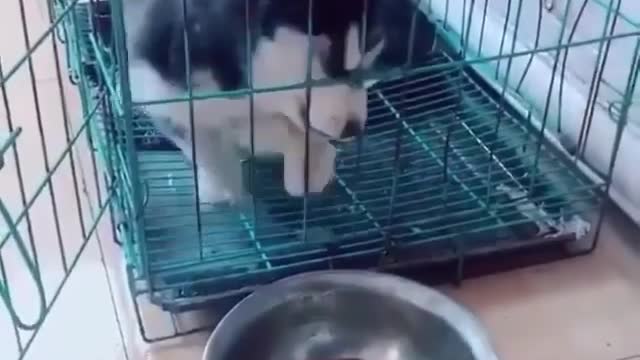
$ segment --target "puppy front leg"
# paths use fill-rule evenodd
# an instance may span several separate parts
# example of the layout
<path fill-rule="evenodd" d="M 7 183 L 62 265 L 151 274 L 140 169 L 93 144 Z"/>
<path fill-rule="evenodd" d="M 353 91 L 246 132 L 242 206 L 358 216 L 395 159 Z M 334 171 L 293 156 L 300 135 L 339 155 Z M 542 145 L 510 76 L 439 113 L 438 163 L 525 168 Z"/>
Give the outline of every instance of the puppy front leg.
<path fill-rule="evenodd" d="M 198 186 L 200 202 L 213 204 L 224 203 L 235 203 L 243 197 L 242 176 L 241 159 L 233 143 L 223 136 L 220 132 L 209 129 L 196 128 L 195 139 L 195 165 L 193 159 L 192 139 L 191 132 L 175 124 L 171 132 L 164 131 L 182 151 L 185 156 L 193 165 L 197 166 Z"/>
<path fill-rule="evenodd" d="M 335 147 L 325 141 L 310 141 L 309 148 L 309 168 L 308 189 L 309 193 L 321 193 L 333 179 L 335 175 L 335 165 L 336 151 Z M 284 182 L 285 188 L 290 195 L 295 196 L 303 196 L 305 188 L 305 155 L 304 136 L 291 136 L 287 150 L 284 154 Z"/>
<path fill-rule="evenodd" d="M 213 132 L 199 131 L 196 135 L 196 161 L 198 168 L 198 172 L 200 201 L 213 204 L 226 202 L 236 204 L 242 199 L 244 195 L 241 158 L 235 146 L 235 144 L 219 132 Z"/>

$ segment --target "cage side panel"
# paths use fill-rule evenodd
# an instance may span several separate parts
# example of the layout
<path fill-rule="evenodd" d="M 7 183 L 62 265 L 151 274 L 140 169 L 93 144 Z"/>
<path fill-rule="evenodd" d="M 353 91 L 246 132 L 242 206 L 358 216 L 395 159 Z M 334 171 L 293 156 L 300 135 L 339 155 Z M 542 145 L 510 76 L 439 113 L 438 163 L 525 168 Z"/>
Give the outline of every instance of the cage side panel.
<path fill-rule="evenodd" d="M 607 3 L 589 2 L 583 12 L 579 11 L 581 2 L 574 3 L 565 19 L 566 2 L 555 3 L 551 13 L 537 2 L 512 3 L 491 1 L 485 21 L 478 14 L 484 14 L 484 1 L 475 1 L 471 22 L 463 24 L 462 17 L 448 15 L 463 13 L 463 2 L 451 3 L 446 7 L 441 2 L 423 3 L 423 9 L 435 18 L 445 22 L 453 30 L 449 32 L 458 41 L 468 29 L 467 51 L 475 68 L 498 89 L 502 89 L 507 69 L 506 63 L 510 62 L 507 94 L 517 103 L 522 104 L 525 111 L 534 111 L 533 122 L 539 129 L 544 122 L 546 131 L 568 151 L 577 154 L 579 159 L 586 162 L 600 177 L 608 178 L 613 153 L 617 152 L 618 164 L 613 175 L 612 197 L 633 219 L 640 219 L 640 194 L 637 190 L 638 175 L 631 166 L 638 140 L 637 132 L 631 124 L 622 134 L 620 144 L 615 141 L 619 124 L 619 111 L 615 111 L 626 97 L 633 97 L 636 88 L 627 89 L 631 75 L 637 72 L 636 54 L 640 34 L 638 25 L 623 9 L 616 11 L 617 1 Z M 516 9 L 520 5 L 524 12 L 533 16 L 523 16 L 517 31 L 514 27 Z M 553 67 L 557 46 L 569 50 L 561 53 L 555 75 Z M 628 119 L 631 123 L 635 120 L 636 100 L 631 100 Z M 597 85 L 598 98 L 590 98 L 590 93 Z M 608 53 L 603 73 L 597 71 L 605 58 Z M 511 44 L 515 44 L 516 57 L 510 55 Z M 606 52 L 607 39 L 611 39 L 611 48 Z M 465 14 L 469 14 L 470 9 L 464 8 Z M 564 28 L 563 38 L 558 37 Z M 615 18 L 616 26 L 612 28 Z"/>
<path fill-rule="evenodd" d="M 83 333 L 89 326 L 104 325 L 110 349 L 115 358 L 122 357 L 122 352 L 112 311 L 101 313 L 106 318 L 78 311 L 88 288 L 94 288 L 95 304 L 110 309 L 109 294 L 96 238 L 97 228 L 109 224 L 99 220 L 108 218 L 108 205 L 113 195 L 113 183 L 104 179 L 97 167 L 93 146 L 92 124 L 100 107 L 100 94 L 91 94 L 86 83 L 68 79 L 67 69 L 78 60 L 67 45 L 63 24 L 74 22 L 77 1 L 40 2 L 11 1 L 2 5 L 1 21 L 10 31 L 5 31 L 0 42 L 3 48 L 0 66 L 0 134 L 14 134 L 1 148 L 3 161 L 0 171 L 0 208 L 2 215 L 0 222 L 0 331 L 3 339 L 2 357 L 8 359 L 39 358 L 47 354 L 82 358 L 103 344 L 100 337 L 90 339 L 82 346 L 72 349 L 65 345 L 72 332 Z"/>

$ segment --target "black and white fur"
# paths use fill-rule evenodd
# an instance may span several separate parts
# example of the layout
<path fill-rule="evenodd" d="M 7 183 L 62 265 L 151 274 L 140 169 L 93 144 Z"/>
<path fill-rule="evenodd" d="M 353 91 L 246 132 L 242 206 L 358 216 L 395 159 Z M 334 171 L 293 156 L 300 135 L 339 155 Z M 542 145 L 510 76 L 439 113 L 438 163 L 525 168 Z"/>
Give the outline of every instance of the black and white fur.
<path fill-rule="evenodd" d="M 312 87 L 309 124 L 313 128 L 333 139 L 357 136 L 365 126 L 367 114 L 367 96 L 363 84 L 355 84 L 347 79 L 352 71 L 370 67 L 383 49 L 385 43 L 380 3 L 388 6 L 395 0 L 314 0 L 312 37 L 307 37 L 309 0 L 186 0 L 186 22 L 183 16 L 183 0 L 129 0 L 135 10 L 126 14 L 131 85 L 133 100 L 137 102 L 170 99 L 187 95 L 189 82 L 195 95 L 248 88 L 251 68 L 252 86 L 256 89 L 303 83 L 306 79 L 309 45 L 312 49 L 311 74 L 313 79 L 333 78 L 341 81 L 332 86 Z M 228 201 L 234 202 L 242 197 L 241 159 L 250 148 L 250 135 L 253 122 L 255 154 L 279 153 L 284 155 L 284 186 L 291 195 L 298 196 L 304 194 L 305 130 L 305 115 L 307 108 L 305 89 L 255 93 L 252 122 L 249 97 L 205 99 L 193 101 L 193 124 L 201 201 L 213 203 Z M 190 107 L 187 102 L 147 106 L 147 110 L 154 118 L 169 119 L 170 125 L 158 123 L 158 128 L 178 146 L 188 158 L 192 159 Z M 309 155 L 310 164 L 308 191 L 320 193 L 334 177 L 336 149 L 323 137 L 311 131 Z M 185 37 L 188 42 L 191 78 L 187 79 L 187 63 L 185 57 Z M 363 23 L 365 8 L 367 16 Z"/>

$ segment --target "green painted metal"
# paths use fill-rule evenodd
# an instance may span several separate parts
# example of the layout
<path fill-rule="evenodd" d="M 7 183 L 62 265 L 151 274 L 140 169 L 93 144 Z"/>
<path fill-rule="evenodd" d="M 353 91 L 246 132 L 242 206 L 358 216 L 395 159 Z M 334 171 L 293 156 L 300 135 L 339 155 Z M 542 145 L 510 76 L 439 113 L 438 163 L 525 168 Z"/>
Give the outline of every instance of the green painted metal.
<path fill-rule="evenodd" d="M 18 0 L 21 27 L 13 30 L 24 39 L 25 53 L 13 63 L 7 65 L 6 58 L 0 58 L 0 101 L 5 117 L 0 119 L 8 132 L 0 141 L 0 157 L 4 166 L 0 168 L 6 179 L 16 179 L 21 207 L 17 209 L 7 204 L 13 190 L 3 188 L 0 192 L 0 312 L 8 314 L 13 337 L 3 338 L 0 356 L 4 359 L 23 359 L 34 345 L 46 319 L 55 305 L 64 287 L 83 255 L 88 244 L 94 239 L 99 222 L 108 209 L 115 192 L 116 182 L 107 181 L 107 189 L 97 183 L 88 185 L 76 159 L 79 152 L 91 152 L 82 142 L 92 143 L 95 124 L 105 108 L 105 90 L 86 82 L 82 65 L 80 33 L 76 32 L 81 1 L 46 1 L 50 23 L 35 39 L 30 37 L 33 24 L 26 19 L 30 14 L 24 0 Z M 36 78 L 35 57 L 43 53 L 54 60 L 52 81 L 54 92 L 59 97 L 61 114 L 49 114 L 43 110 L 42 87 Z M 60 189 L 54 186 L 55 179 L 61 172 L 72 178 L 70 191 L 77 210 L 76 224 L 62 224 L 65 218 L 60 213 Z M 34 239 L 44 235 L 36 230 L 41 220 L 33 217 L 34 210 L 43 204 L 49 207 L 54 232 L 48 235 L 52 244 L 45 249 L 39 248 L 44 244 Z M 43 251 L 58 253 L 59 270 L 62 275 L 55 283 L 45 282 L 41 263 Z M 52 149 L 44 124 L 61 120 L 60 126 L 63 130 L 63 146 Z M 25 304 L 16 303 L 15 290 L 32 287 L 36 290 L 33 300 L 37 307 L 25 313 Z M 35 166 L 26 162 L 27 154 L 36 152 L 43 160 L 43 177 L 39 179 L 25 178 Z M 77 86 L 81 100 L 81 109 L 70 109 L 64 88 L 69 80 Z M 69 250 L 64 243 L 62 227 L 67 229 L 78 227 L 81 237 L 78 249 Z M 83 212 L 82 199 L 87 186 L 94 186 L 100 194 L 95 207 Z M 35 119 L 15 118 L 16 105 L 34 107 Z M 26 85 L 32 98 L 13 104 L 22 84 Z M 25 133 L 40 139 L 36 144 L 23 141 Z M 25 283 L 15 284 L 15 275 L 24 275 Z M 68 69 L 62 68 L 66 58 Z M 51 254 L 44 254 L 45 258 L 52 259 Z M 89 166 L 98 169 L 93 161 Z M 80 121 L 71 121 L 79 115 Z M 7 268 L 8 261 L 15 265 Z M 28 83 L 23 83 L 25 73 Z M 8 324 L 1 322 L 0 328 Z"/>
<path fill-rule="evenodd" d="M 490 34 L 484 32 L 485 14 L 469 11 L 482 0 L 463 0 L 463 13 L 454 12 L 453 2 L 445 0 L 444 22 L 438 24 L 439 45 L 428 62 L 365 76 L 379 81 L 370 91 L 367 135 L 360 142 L 339 147 L 336 183 L 323 196 L 292 199 L 282 189 L 279 160 L 250 157 L 244 162 L 247 189 L 254 195 L 249 205 L 240 207 L 213 206 L 200 203 L 193 168 L 160 136 L 143 110 L 146 105 L 181 101 L 190 103 L 209 98 L 251 98 L 257 93 L 331 84 L 327 79 L 260 89 L 250 86 L 243 90 L 195 95 L 191 89 L 184 98 L 134 104 L 129 83 L 123 0 L 98 1 L 50 0 L 50 26 L 33 41 L 27 40 L 25 55 L 12 64 L 0 64 L 0 82 L 9 131 L 0 140 L 0 158 L 17 166 L 23 209 L 11 214 L 0 196 L 0 311 L 6 310 L 12 322 L 20 360 L 24 358 L 65 283 L 94 235 L 101 216 L 109 210 L 129 268 L 132 296 L 149 296 L 152 302 L 174 313 L 245 294 L 264 284 L 287 275 L 312 270 L 347 267 L 388 269 L 409 263 L 454 260 L 462 267 L 468 255 L 573 240 L 581 235 L 579 225 L 591 220 L 591 231 L 598 233 L 599 219 L 590 219 L 587 214 L 601 214 L 603 199 L 610 185 L 617 152 L 612 150 L 609 172 L 588 178 L 579 168 L 581 158 L 569 156 L 548 138 L 549 110 L 555 83 L 565 84 L 565 50 L 586 46 L 597 46 L 597 63 L 605 63 L 610 51 L 609 41 L 633 38 L 640 49 L 640 25 L 619 11 L 620 1 L 594 0 L 607 13 L 603 28 L 595 38 L 573 40 L 566 13 L 582 1 L 567 1 L 557 43 L 521 50 L 516 43 L 518 30 L 531 14 L 523 14 L 523 1 L 508 1 L 506 29 L 513 28 L 513 38 L 501 37 L 499 54 L 484 55 L 483 48 Z M 47 153 L 46 134 L 40 131 L 40 150 L 47 161 L 45 174 L 33 191 L 25 192 L 19 155 L 26 150 L 20 141 L 24 129 L 13 126 L 8 96 L 12 82 L 20 71 L 29 71 L 32 88 L 36 89 L 31 57 L 38 51 L 51 51 L 56 60 L 56 84 L 72 81 L 80 95 L 82 121 L 75 128 L 68 125 L 72 113 L 63 103 L 66 144 L 59 153 Z M 52 238 L 57 241 L 64 277 L 53 292 L 43 287 L 30 210 L 39 198 L 49 202 L 59 227 L 56 196 L 50 181 L 67 162 L 75 172 L 74 156 L 84 139 L 95 151 L 94 168 L 106 185 L 90 219 L 78 211 L 83 240 L 81 250 L 71 257 L 66 254 L 59 230 Z M 518 93 L 522 81 L 510 71 L 515 60 L 530 59 L 544 52 L 551 55 L 554 76 L 542 108 L 536 109 Z M 12 288 L 2 263 L 2 255 L 11 244 L 16 246 L 25 272 L 38 290 L 40 307 L 36 318 L 24 319 L 11 299 Z M 640 67 L 638 54 L 628 69 L 629 81 L 612 110 L 618 124 L 613 150 L 617 150 L 626 126 Z M 472 23 L 483 22 L 478 46 L 468 47 Z M 598 69 L 591 80 L 590 98 L 596 98 L 603 74 Z M 618 21 L 634 27 L 634 32 L 614 33 L 611 25 Z M 80 202 L 82 177 L 74 178 L 75 201 Z M 157 340 L 196 331 L 177 329 L 174 334 L 148 340 Z M 450 19 L 461 19 L 461 30 L 446 25 Z M 421 0 L 420 7 L 430 10 L 433 0 Z M 592 118 L 585 114 L 585 133 Z M 67 58 L 65 70 L 59 57 Z"/>
<path fill-rule="evenodd" d="M 508 41 L 503 35 L 499 54 L 483 55 L 482 40 L 477 50 L 466 48 L 472 23 L 485 18 L 468 10 L 481 1 L 465 0 L 464 13 L 445 12 L 443 25 L 453 16 L 461 16 L 463 26 L 459 32 L 445 25 L 437 27 L 442 44 L 430 63 L 365 75 L 380 82 L 371 91 L 369 111 L 370 119 L 365 143 L 339 148 L 338 175 L 334 189 L 319 199 L 292 200 L 281 189 L 277 161 L 251 158 L 246 161 L 247 185 L 254 195 L 251 205 L 244 208 L 213 207 L 199 203 L 194 171 L 175 150 L 165 146 L 149 120 L 136 111 L 147 106 L 173 102 L 192 102 L 212 98 L 249 98 L 258 93 L 332 84 L 325 79 L 269 88 L 248 87 L 240 90 L 207 94 L 188 92 L 184 97 L 134 104 L 128 85 L 127 63 L 122 2 L 111 1 L 113 46 L 105 49 L 94 32 L 87 43 L 108 89 L 115 112 L 110 126 L 117 128 L 118 138 L 105 134 L 103 141 L 114 143 L 98 148 L 103 157 L 119 161 L 112 170 L 125 187 L 119 194 L 124 243 L 134 278 L 143 282 L 140 292 L 149 293 L 153 302 L 175 311 L 188 307 L 190 298 L 214 300 L 245 292 L 272 280 L 296 272 L 361 263 L 368 267 L 384 267 L 383 254 L 410 249 L 428 259 L 431 253 L 443 252 L 466 237 L 479 239 L 465 242 L 465 247 L 494 245 L 538 236 L 522 230 L 533 224 L 559 227 L 597 209 L 610 181 L 607 173 L 595 182 L 581 174 L 575 158 L 567 159 L 545 136 L 554 83 L 566 81 L 561 75 L 552 78 L 544 106 L 536 111 L 522 104 L 528 113 L 518 112 L 505 97 L 518 93 L 510 78 L 512 61 L 545 53 L 552 54 L 553 73 L 563 72 L 563 51 L 576 47 L 598 45 L 598 61 L 605 61 L 608 41 L 639 36 L 640 32 L 614 33 L 609 31 L 613 18 L 633 25 L 630 19 L 621 16 L 614 2 L 598 2 L 608 15 L 599 37 L 574 41 L 566 14 L 574 2 L 566 2 L 557 43 L 525 50 L 516 47 L 523 2 L 509 0 L 504 32 L 512 25 L 515 35 Z M 497 80 L 495 90 L 483 83 L 474 73 Z M 529 125 L 534 115 L 542 125 L 541 130 Z M 506 77 L 497 77 L 500 67 L 506 68 Z M 596 87 L 601 75 L 594 74 L 592 87 Z M 386 120 L 390 116 L 396 119 L 392 127 Z M 522 209 L 535 207 L 536 215 Z"/>

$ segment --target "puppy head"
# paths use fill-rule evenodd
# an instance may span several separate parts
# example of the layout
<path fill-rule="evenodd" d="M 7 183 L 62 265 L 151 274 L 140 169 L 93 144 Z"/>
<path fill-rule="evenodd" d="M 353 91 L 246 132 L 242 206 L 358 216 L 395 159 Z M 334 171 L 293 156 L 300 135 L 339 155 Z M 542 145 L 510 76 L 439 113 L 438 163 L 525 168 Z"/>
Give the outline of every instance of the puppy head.
<path fill-rule="evenodd" d="M 349 139 L 357 136 L 363 131 L 367 117 L 367 93 L 363 82 L 354 81 L 352 77 L 342 76 L 330 85 L 309 86 L 310 104 L 307 98 L 307 89 L 303 88 L 264 93 L 256 96 L 256 102 L 262 111 L 286 116 L 295 126 L 304 131 L 306 127 L 305 121 L 307 112 L 312 133 L 333 139 Z M 286 28 L 280 28 L 272 39 L 259 43 L 253 58 L 254 73 L 254 86 L 258 88 L 300 84 L 305 82 L 307 75 L 307 66 L 310 66 L 312 80 L 320 80 L 332 77 L 327 66 L 331 56 L 332 41 L 324 35 L 309 37 L 304 33 Z M 383 40 L 364 53 L 360 44 L 360 31 L 358 25 L 353 24 L 345 34 L 344 51 L 339 52 L 344 55 L 343 64 L 347 74 L 355 73 L 370 67 L 383 49 Z M 310 63 L 308 55 L 309 45 L 312 49 Z"/>

